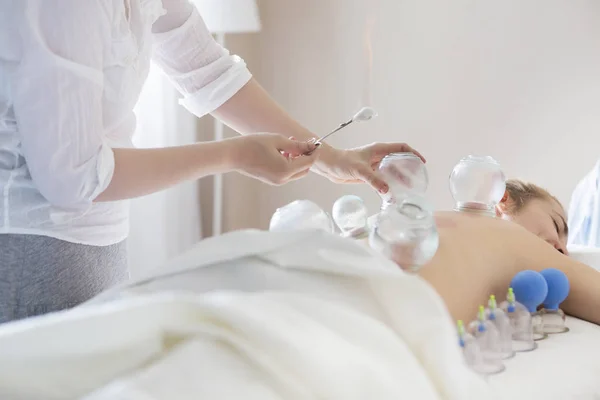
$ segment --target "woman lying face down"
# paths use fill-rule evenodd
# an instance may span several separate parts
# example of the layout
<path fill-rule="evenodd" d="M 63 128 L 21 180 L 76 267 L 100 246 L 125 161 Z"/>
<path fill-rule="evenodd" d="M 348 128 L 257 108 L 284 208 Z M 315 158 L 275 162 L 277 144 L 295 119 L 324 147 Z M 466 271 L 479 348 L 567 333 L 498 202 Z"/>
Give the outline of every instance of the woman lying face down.
<path fill-rule="evenodd" d="M 567 240 L 568 232 L 566 212 L 560 202 L 546 190 L 534 184 L 524 182 L 517 179 L 511 179 L 506 182 L 506 191 L 505 195 L 495 210 L 498 217 L 515 222 L 541 238 L 563 254 L 567 254 Z"/>

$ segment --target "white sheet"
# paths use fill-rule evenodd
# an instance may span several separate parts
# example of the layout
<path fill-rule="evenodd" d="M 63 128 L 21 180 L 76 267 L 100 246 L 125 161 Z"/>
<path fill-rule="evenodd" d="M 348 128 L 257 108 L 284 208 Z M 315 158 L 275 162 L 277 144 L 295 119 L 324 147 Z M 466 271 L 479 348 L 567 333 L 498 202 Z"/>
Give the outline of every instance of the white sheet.
<path fill-rule="evenodd" d="M 594 268 L 600 271 L 600 248 L 594 247 L 580 246 L 572 245 L 568 246 L 569 256 L 576 260 L 581 262 Z"/>
<path fill-rule="evenodd" d="M 567 318 L 567 322 L 570 332 L 564 334 L 552 335 L 547 339 L 538 342 L 539 348 L 533 352 L 519 353 L 512 359 L 506 361 L 506 372 L 490 377 L 490 383 L 501 395 L 503 399 L 512 400 L 530 400 L 534 399 L 555 400 L 596 400 L 600 398 L 600 327 L 574 318 Z"/>
<path fill-rule="evenodd" d="M 0 329 L 0 398 L 113 400 L 262 399 L 420 399 L 485 400 L 495 398 L 488 384 L 465 366 L 458 346 L 454 326 L 442 302 L 433 289 L 418 277 L 404 274 L 395 264 L 365 247 L 338 237 L 317 232 L 297 232 L 284 235 L 266 232 L 247 231 L 233 233 L 201 242 L 197 247 L 165 268 L 164 274 L 103 296 L 113 302 L 86 306 L 66 312 L 11 324 Z M 168 290 L 177 290 L 177 295 L 169 294 Z"/>

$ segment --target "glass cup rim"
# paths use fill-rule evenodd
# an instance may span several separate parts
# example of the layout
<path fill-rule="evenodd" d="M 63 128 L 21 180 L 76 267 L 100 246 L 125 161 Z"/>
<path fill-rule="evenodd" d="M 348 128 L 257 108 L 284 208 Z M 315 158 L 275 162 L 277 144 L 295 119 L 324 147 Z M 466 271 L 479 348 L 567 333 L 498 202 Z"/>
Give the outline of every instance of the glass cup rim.
<path fill-rule="evenodd" d="M 422 164 L 422 161 L 420 157 L 411 152 L 393 152 L 395 153 L 390 153 L 386 155 L 383 159 L 384 160 L 389 158 L 390 159 L 409 158 L 419 160 Z"/>

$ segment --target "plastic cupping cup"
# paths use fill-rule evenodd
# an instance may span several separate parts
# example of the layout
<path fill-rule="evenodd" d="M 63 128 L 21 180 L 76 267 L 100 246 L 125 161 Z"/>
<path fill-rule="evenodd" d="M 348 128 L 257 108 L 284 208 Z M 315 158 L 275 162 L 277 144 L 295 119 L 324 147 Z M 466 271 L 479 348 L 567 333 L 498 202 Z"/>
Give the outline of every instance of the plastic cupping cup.
<path fill-rule="evenodd" d="M 511 282 L 512 287 L 517 301 L 525 306 L 532 316 L 532 323 L 535 340 L 542 340 L 548 336 L 544 331 L 542 318 L 539 312 L 537 312 L 537 307 L 543 303 L 548 293 L 548 285 L 545 278 L 538 272 L 531 270 L 524 270 L 515 275 Z"/>
<path fill-rule="evenodd" d="M 512 343 L 512 334 L 513 332 L 510 319 L 502 309 L 498 307 L 495 296 L 491 295 L 488 302 L 488 307 L 485 312 L 487 319 L 493 323 L 497 329 L 499 334 L 499 342 L 500 340 L 499 349 L 503 359 L 507 359 L 513 357 L 515 354 Z"/>
<path fill-rule="evenodd" d="M 570 291 L 570 287 L 568 279 L 564 273 L 557 269 L 549 268 L 540 272 L 547 284 L 547 294 L 543 302 L 544 308 L 548 310 L 558 310 L 560 305 L 567 297 Z"/>
<path fill-rule="evenodd" d="M 548 285 L 545 278 L 538 272 L 531 270 L 524 270 L 515 275 L 511 282 L 511 287 L 512 287 L 517 301 L 525 306 L 530 313 L 535 313 L 538 306 L 544 302 L 548 293 Z"/>
<path fill-rule="evenodd" d="M 523 352 L 535 350 L 537 346 L 534 335 L 532 323 L 532 315 L 524 305 L 516 301 L 513 288 L 508 288 L 506 300 L 500 304 L 500 308 L 504 311 L 510 322 L 512 333 L 512 347 L 514 351 Z"/>
<path fill-rule="evenodd" d="M 547 282 L 548 288 L 548 292 L 543 304 L 543 308 L 540 312 L 542 319 L 544 332 L 548 334 L 563 333 L 568 332 L 568 327 L 566 327 L 566 317 L 564 313 L 559 307 L 562 302 L 566 299 L 569 293 L 570 289 L 569 281 L 566 275 L 562 271 L 553 268 L 549 268 L 540 272 Z"/>
<path fill-rule="evenodd" d="M 476 339 L 471 334 L 466 331 L 463 321 L 459 320 L 457 323 L 459 345 L 462 349 L 464 358 L 468 366 L 475 371 L 479 373 L 486 374 L 488 369 L 488 367 L 485 362 L 478 343 Z"/>
<path fill-rule="evenodd" d="M 480 372 L 487 374 L 493 374 L 501 372 L 505 370 L 505 366 L 502 361 L 503 357 L 501 347 L 500 334 L 494 324 L 490 320 L 486 319 L 484 306 L 480 306 L 477 318 L 470 323 L 468 327 L 468 331 L 476 340 L 480 348 L 483 360 L 482 370 Z"/>

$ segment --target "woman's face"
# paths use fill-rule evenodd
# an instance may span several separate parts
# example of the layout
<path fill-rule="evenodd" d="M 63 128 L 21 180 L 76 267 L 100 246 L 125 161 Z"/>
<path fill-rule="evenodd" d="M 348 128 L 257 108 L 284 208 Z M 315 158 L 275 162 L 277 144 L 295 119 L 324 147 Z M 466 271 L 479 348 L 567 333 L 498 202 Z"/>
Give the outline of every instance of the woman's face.
<path fill-rule="evenodd" d="M 565 212 L 561 205 L 553 199 L 541 200 L 543 199 L 533 199 L 515 215 L 508 216 L 504 215 L 504 219 L 509 219 L 521 225 L 525 228 L 550 244 L 563 254 L 567 254 L 567 241 L 568 231 Z"/>

